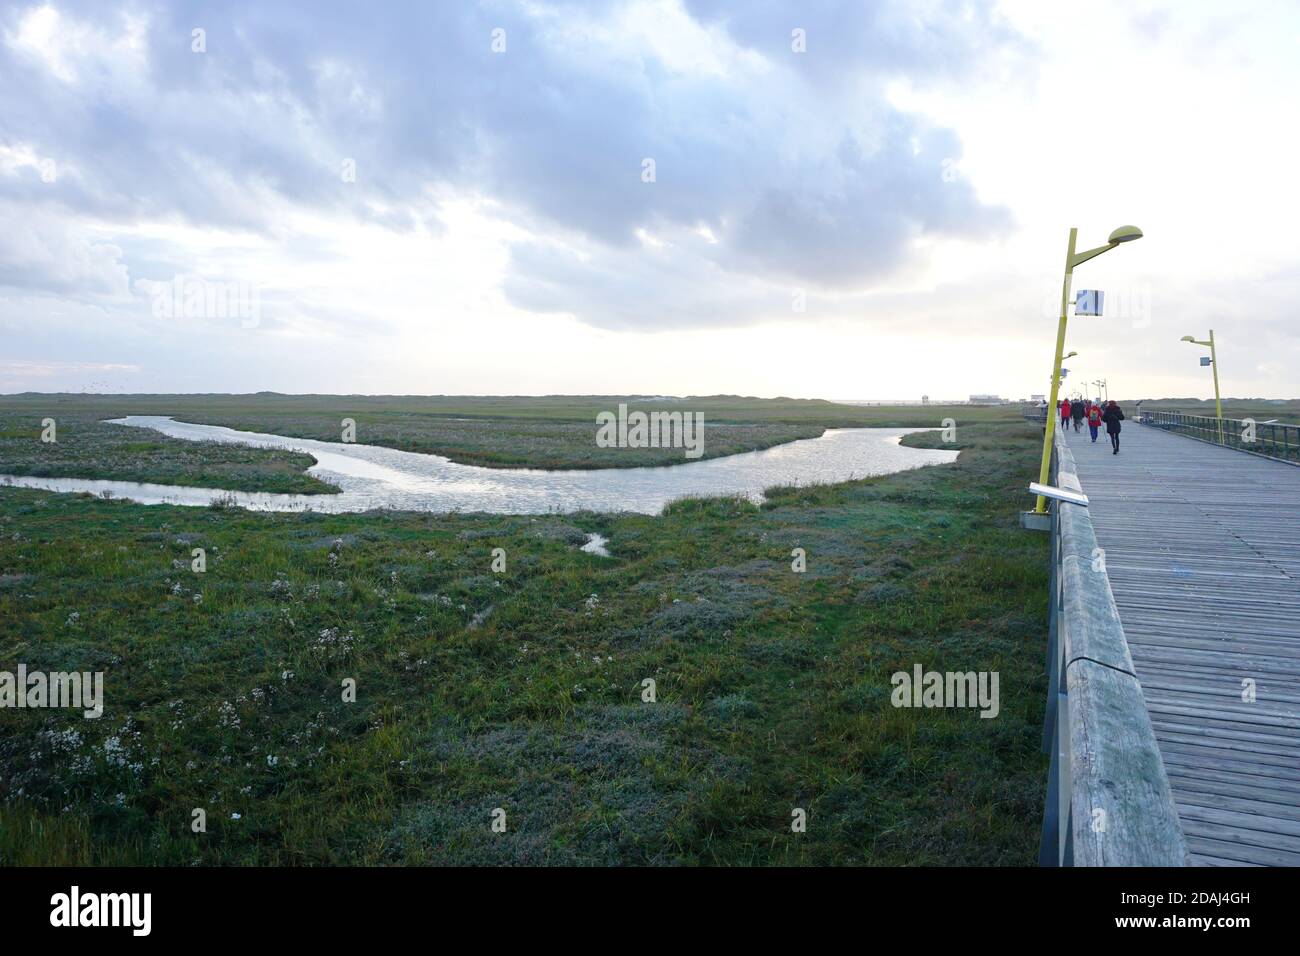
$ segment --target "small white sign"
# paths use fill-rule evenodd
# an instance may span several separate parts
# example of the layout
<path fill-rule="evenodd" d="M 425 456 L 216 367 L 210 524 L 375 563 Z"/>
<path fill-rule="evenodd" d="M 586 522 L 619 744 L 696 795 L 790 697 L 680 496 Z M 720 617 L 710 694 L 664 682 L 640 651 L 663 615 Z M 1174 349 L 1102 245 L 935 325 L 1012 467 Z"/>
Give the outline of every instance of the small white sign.
<path fill-rule="evenodd" d="M 1103 312 L 1104 292 L 1096 290 L 1080 290 L 1077 292 L 1075 314 L 1087 316 L 1101 316 Z"/>
<path fill-rule="evenodd" d="M 1032 493 L 1056 500 L 1086 507 L 1090 504 L 1086 495 L 1053 486 L 1041 484 L 1037 482 L 1030 482 L 1029 489 Z"/>

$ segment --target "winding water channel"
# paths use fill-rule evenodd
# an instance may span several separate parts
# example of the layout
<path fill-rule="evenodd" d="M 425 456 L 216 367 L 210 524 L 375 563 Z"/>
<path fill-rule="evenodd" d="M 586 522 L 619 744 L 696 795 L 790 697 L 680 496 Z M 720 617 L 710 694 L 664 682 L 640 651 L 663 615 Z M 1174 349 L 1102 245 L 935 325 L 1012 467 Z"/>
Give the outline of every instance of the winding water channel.
<path fill-rule="evenodd" d="M 112 423 L 150 429 L 178 439 L 242 444 L 308 453 L 318 461 L 307 473 L 339 486 L 340 494 L 309 495 L 241 492 L 124 481 L 18 476 L 0 476 L 4 484 L 62 492 L 105 493 L 140 503 L 206 506 L 218 496 L 250 510 L 360 512 L 378 508 L 434 512 L 463 511 L 522 514 L 581 511 L 658 513 L 667 502 L 686 495 L 741 495 L 761 501 L 763 489 L 778 485 L 831 483 L 954 461 L 957 451 L 907 448 L 899 444 L 900 436 L 923 429 L 901 428 L 830 429 L 818 438 L 795 441 L 764 450 L 664 467 L 578 470 L 500 469 L 458 464 L 440 456 L 359 444 L 345 444 L 234 430 L 226 427 L 180 422 L 165 416 L 131 416 Z"/>

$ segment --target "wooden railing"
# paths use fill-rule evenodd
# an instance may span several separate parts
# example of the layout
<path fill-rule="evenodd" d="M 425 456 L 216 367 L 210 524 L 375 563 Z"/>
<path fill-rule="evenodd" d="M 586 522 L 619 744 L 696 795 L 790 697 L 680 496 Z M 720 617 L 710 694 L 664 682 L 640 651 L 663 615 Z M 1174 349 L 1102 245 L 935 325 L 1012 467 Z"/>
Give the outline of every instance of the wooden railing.
<path fill-rule="evenodd" d="M 1039 861 L 1042 866 L 1186 866 L 1187 850 L 1166 773 L 1105 570 L 1104 555 L 1098 546 L 1087 506 L 1052 502 L 1048 699 L 1043 744 L 1051 759 Z M 1058 431 L 1054 445 L 1052 484 L 1073 491 L 1081 491 L 1071 452 Z"/>

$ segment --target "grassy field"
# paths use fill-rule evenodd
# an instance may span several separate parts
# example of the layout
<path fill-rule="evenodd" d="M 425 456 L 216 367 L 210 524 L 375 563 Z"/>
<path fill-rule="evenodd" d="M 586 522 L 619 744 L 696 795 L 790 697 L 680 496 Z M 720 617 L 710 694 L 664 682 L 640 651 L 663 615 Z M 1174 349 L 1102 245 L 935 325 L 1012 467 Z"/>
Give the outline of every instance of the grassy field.
<path fill-rule="evenodd" d="M 311 455 L 208 442 L 191 442 L 132 427 L 104 423 L 99 414 L 84 410 L 60 409 L 57 415 L 34 417 L 23 410 L 7 407 L 0 398 L 0 474 L 53 477 L 107 479 L 238 490 L 312 494 L 337 492 L 337 487 L 303 473 L 316 462 Z M 41 441 L 43 417 L 55 419 L 54 442 Z"/>
<path fill-rule="evenodd" d="M 1025 479 L 1037 465 L 1039 430 L 1023 424 L 985 423 L 958 429 L 965 450 L 957 463 L 840 485 L 774 490 L 763 507 L 728 499 L 679 501 L 659 517 L 585 514 L 549 517 L 269 514 L 153 506 L 0 488 L 0 669 L 104 670 L 107 711 L 96 721 L 71 711 L 0 709 L 0 863 L 91 864 L 570 863 L 593 864 L 1034 864 L 1047 765 L 1040 751 L 1047 586 L 1046 539 L 1017 528 Z M 965 710 L 893 708 L 890 675 L 919 663 L 936 671 L 998 671 L 1002 698 L 996 720 Z M 606 535 L 612 558 L 578 551 L 588 532 Z M 146 410 L 194 419 L 194 411 L 163 402 Z M 807 549 L 807 573 L 791 571 L 792 549 Z M 192 548 L 206 549 L 207 572 L 190 570 Z M 794 809 L 807 810 L 807 832 L 790 831 Z M 191 832 L 194 809 L 206 811 L 207 833 Z M 492 548 L 505 549 L 507 569 L 493 573 Z M 492 832 L 493 809 L 506 811 L 506 832 Z M 358 406 L 353 417 L 407 414 Z M 342 683 L 355 678 L 356 702 L 343 702 Z M 656 702 L 643 702 L 644 680 L 656 681 Z"/>
<path fill-rule="evenodd" d="M 0 427 L 22 438 L 39 436 L 40 421 L 47 416 L 81 429 L 100 419 L 137 415 L 169 415 L 180 420 L 327 441 L 340 441 L 343 418 L 355 420 L 357 442 L 445 456 L 456 462 L 494 467 L 603 468 L 681 464 L 685 460 L 682 448 L 601 448 L 595 444 L 597 413 L 628 403 L 630 410 L 700 412 L 707 426 L 702 458 L 712 458 L 818 436 L 828 427 L 912 425 L 938 427 L 945 416 L 962 423 L 1017 420 L 1017 409 L 962 406 L 857 407 L 816 400 L 754 399 L 724 396 L 667 400 L 633 396 L 490 397 L 289 396 L 263 393 L 256 395 L 164 395 L 160 396 L 22 395 L 0 397 Z M 0 440 L 0 473 L 12 473 L 9 463 L 38 468 L 49 449 Z M 246 483 L 212 482 L 211 470 L 189 465 L 180 473 L 196 480 L 177 482 L 253 491 Z M 266 487 L 262 490 L 309 490 L 304 488 Z"/>

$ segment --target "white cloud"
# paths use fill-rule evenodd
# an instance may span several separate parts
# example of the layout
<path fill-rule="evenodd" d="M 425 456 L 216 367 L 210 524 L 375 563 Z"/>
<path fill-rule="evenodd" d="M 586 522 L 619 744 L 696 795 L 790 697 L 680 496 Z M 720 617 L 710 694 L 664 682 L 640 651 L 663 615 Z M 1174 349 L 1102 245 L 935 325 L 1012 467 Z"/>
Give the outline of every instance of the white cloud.
<path fill-rule="evenodd" d="M 1148 238 L 1084 265 L 1076 283 L 1145 310 L 1071 324 L 1081 374 L 1127 383 L 1133 394 L 1205 392 L 1204 377 L 1177 346 L 1178 335 L 1215 326 L 1231 391 L 1277 395 L 1297 393 L 1293 221 L 1300 202 L 1288 165 L 1300 142 L 1289 116 L 1300 90 L 1294 47 L 1300 17 L 1282 4 L 1223 15 L 1210 3 L 1141 8 L 1113 1 L 1076 10 L 1036 3 L 896 5 L 675 2 L 450 6 L 339 7 L 299 30 L 301 14 L 275 6 L 233 3 L 209 24 L 208 53 L 190 54 L 188 15 L 146 0 L 130 16 L 92 4 L 16 8 L 3 16 L 0 58 L 0 215 L 15 226 L 0 234 L 0 323 L 23 366 L 81 376 L 77 362 L 121 366 L 139 390 L 268 388 L 328 391 L 715 391 L 855 397 L 1040 392 L 1047 375 L 1066 229 L 1093 245 L 1118 223 L 1137 222 Z M 160 322 L 149 310 L 151 292 L 180 273 L 259 288 L 264 318 L 255 329 L 219 321 Z M 508 29 L 508 53 L 492 55 L 489 30 Z M 790 51 L 790 27 L 807 28 L 808 52 Z M 645 156 L 657 161 L 656 183 L 639 180 Z M 356 182 L 339 175 L 342 160 L 356 160 Z"/>
<path fill-rule="evenodd" d="M 0 220 L 6 221 L 6 228 L 0 231 L 0 285 L 54 291 L 73 298 L 124 298 L 128 292 L 128 269 L 122 258 L 122 249 L 112 242 L 96 238 L 61 217 L 56 217 L 41 209 L 21 208 L 12 203 L 0 201 Z"/>
<path fill-rule="evenodd" d="M 60 81 L 67 84 L 79 84 L 95 74 L 118 73 L 127 70 L 138 71 L 145 65 L 145 38 L 147 24 L 142 18 L 128 14 L 122 16 L 116 30 L 99 29 L 84 21 L 65 16 L 53 5 L 31 7 L 21 14 L 15 29 L 4 31 L 5 44 L 19 55 L 34 59 Z"/>

